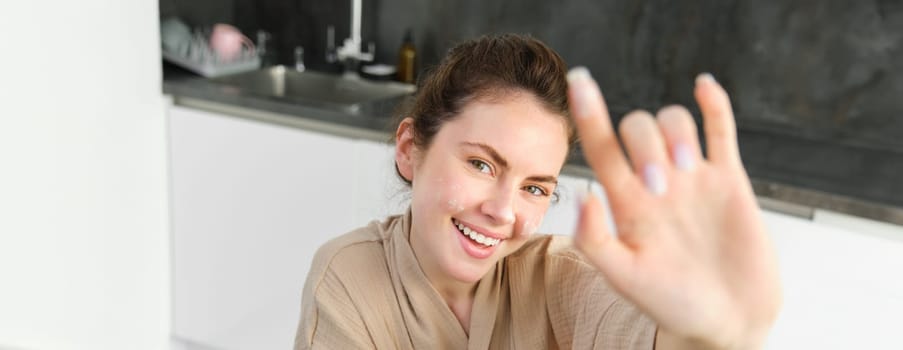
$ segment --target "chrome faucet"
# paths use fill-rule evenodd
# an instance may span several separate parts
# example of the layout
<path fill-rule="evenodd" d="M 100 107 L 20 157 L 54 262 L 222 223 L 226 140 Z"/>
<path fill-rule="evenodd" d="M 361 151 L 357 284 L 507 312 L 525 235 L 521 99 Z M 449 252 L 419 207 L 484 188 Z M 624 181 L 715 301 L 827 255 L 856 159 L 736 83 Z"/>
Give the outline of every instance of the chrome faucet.
<path fill-rule="evenodd" d="M 295 70 L 299 72 L 304 72 L 305 70 L 304 57 L 304 50 L 302 46 L 296 46 L 294 50 L 294 52 Z"/>
<path fill-rule="evenodd" d="M 333 26 L 328 26 L 327 31 L 327 43 L 326 58 L 327 62 L 332 63 L 339 61 L 343 63 L 345 67 L 345 75 L 356 75 L 357 66 L 361 62 L 370 62 L 374 60 L 375 52 L 375 44 L 371 42 L 367 44 L 369 49 L 365 52 L 361 50 L 362 43 L 361 32 L 362 0 L 352 0 L 351 25 L 351 37 L 344 39 L 342 46 L 335 48 L 335 35 Z"/>

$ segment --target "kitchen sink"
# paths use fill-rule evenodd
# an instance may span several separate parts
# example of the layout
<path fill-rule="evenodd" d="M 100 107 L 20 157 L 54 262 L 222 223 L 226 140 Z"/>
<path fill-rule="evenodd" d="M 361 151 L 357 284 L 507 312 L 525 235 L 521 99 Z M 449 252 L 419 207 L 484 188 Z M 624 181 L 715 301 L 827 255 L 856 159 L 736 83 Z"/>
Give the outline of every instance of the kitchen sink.
<path fill-rule="evenodd" d="M 275 66 L 270 68 L 214 78 L 209 80 L 217 84 L 227 86 L 231 92 L 293 103 L 354 113 L 367 112 L 383 114 L 391 113 L 391 109 L 400 101 L 415 92 L 415 86 L 396 82 L 369 81 L 359 77 L 351 77 L 308 71 L 301 72 L 282 66 Z"/>

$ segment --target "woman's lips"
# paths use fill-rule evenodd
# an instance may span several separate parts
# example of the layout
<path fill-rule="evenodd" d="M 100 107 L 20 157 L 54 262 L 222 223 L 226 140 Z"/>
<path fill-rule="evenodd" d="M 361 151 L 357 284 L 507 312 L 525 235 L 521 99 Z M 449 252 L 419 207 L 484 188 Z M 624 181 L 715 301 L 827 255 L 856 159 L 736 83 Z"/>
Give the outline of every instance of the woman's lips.
<path fill-rule="evenodd" d="M 463 250 L 470 256 L 477 259 L 485 259 L 491 256 L 503 241 L 499 240 L 497 244 L 490 246 L 476 242 L 459 229 L 454 221 L 451 222 L 452 228 L 456 233 Z"/>
<path fill-rule="evenodd" d="M 480 244 L 487 246 L 494 246 L 500 243 L 501 239 L 494 238 L 486 235 L 465 225 L 464 224 L 453 219 L 453 223 L 456 224 L 457 229 L 472 240 Z"/>

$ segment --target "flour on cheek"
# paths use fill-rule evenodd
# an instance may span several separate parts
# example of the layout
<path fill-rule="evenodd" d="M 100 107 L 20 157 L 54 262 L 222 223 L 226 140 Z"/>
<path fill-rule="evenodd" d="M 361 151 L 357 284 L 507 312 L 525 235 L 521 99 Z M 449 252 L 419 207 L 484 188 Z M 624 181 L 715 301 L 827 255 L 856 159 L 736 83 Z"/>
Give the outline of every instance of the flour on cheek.
<path fill-rule="evenodd" d="M 532 235 L 538 230 L 539 226 L 539 220 L 529 219 L 527 219 L 522 226 L 522 228 L 521 232 L 523 236 L 528 237 Z"/>
<path fill-rule="evenodd" d="M 462 196 L 461 187 L 459 184 L 450 184 L 440 179 L 437 182 L 438 187 L 444 189 L 441 191 L 437 191 L 437 198 L 440 204 L 444 206 L 448 210 L 454 212 L 460 212 L 464 210 L 464 199 L 460 197 Z"/>
<path fill-rule="evenodd" d="M 445 204 L 446 204 L 447 208 L 452 211 L 457 212 L 463 211 L 464 209 L 463 205 L 459 202 L 459 200 L 455 198 L 452 198 L 447 200 Z"/>

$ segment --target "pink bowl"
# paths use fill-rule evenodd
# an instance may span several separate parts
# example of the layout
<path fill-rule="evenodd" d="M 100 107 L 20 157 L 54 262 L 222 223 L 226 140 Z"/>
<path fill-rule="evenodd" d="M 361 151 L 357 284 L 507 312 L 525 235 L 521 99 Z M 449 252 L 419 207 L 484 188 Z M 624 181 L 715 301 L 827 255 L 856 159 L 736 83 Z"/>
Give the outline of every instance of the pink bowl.
<path fill-rule="evenodd" d="M 223 61 L 232 61 L 239 57 L 244 46 L 253 49 L 254 45 L 252 41 L 241 33 L 237 28 L 231 25 L 219 23 L 214 25 L 210 38 L 210 46 Z"/>

